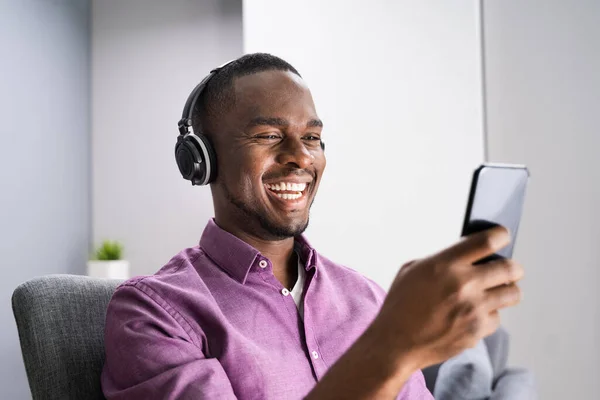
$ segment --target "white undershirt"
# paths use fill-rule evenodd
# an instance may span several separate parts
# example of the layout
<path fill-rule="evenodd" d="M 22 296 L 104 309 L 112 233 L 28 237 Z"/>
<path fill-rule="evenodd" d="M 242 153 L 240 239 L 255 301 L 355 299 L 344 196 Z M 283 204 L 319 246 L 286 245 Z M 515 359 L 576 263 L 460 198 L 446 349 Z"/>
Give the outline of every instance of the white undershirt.
<path fill-rule="evenodd" d="M 303 290 L 306 277 L 306 272 L 304 266 L 303 266 L 299 256 L 297 254 L 298 264 L 298 277 L 294 286 L 290 292 L 298 309 L 301 319 L 303 319 L 303 300 L 302 302 L 303 294 Z"/>

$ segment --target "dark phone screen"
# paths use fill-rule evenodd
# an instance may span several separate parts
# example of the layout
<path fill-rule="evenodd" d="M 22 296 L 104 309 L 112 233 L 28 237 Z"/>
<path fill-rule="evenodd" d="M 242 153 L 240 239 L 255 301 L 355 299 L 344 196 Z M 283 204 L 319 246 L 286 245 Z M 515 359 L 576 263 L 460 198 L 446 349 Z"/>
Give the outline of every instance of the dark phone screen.
<path fill-rule="evenodd" d="M 510 231 L 511 237 L 511 244 L 499 251 L 496 255 L 481 261 L 485 262 L 498 257 L 512 258 L 512 257 L 523 206 L 529 173 L 526 168 L 522 167 L 485 166 L 480 169 L 472 190 L 470 201 L 470 213 L 468 208 L 463 229 L 463 236 L 484 230 L 497 225 L 502 225 Z"/>

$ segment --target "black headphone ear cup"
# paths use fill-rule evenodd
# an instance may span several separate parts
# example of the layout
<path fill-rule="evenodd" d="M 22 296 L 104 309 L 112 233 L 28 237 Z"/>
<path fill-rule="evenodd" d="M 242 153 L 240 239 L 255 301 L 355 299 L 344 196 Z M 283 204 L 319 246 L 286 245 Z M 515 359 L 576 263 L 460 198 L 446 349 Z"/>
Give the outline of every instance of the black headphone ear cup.
<path fill-rule="evenodd" d="M 202 135 L 188 134 L 179 138 L 175 148 L 175 155 L 177 164 L 181 174 L 186 179 L 192 181 L 192 185 L 205 185 L 211 182 L 216 175 L 216 158 L 212 146 L 207 138 Z"/>
<path fill-rule="evenodd" d="M 196 145 L 187 138 L 180 136 L 175 147 L 175 156 L 177 165 L 180 172 L 184 179 L 194 181 L 194 177 L 198 177 L 204 174 L 202 172 L 204 164 L 201 154 Z"/>

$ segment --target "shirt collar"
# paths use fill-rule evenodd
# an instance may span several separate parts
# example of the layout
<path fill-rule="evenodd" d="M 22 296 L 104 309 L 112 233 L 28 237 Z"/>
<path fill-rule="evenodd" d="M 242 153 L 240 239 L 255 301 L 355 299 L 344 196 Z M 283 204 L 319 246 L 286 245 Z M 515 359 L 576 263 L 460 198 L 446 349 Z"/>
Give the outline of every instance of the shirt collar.
<path fill-rule="evenodd" d="M 313 268 L 317 265 L 318 255 L 316 251 L 310 244 L 304 235 L 300 235 L 295 238 L 295 248 L 299 256 L 302 263 L 307 271 Z"/>
<path fill-rule="evenodd" d="M 240 239 L 219 227 L 212 218 L 205 228 L 199 243 L 200 246 L 208 256 L 214 262 L 240 283 L 244 284 L 253 266 L 257 269 L 257 264 L 266 257 L 262 256 L 258 250 Z M 305 268 L 307 271 L 316 266 L 317 260 L 317 254 L 303 234 L 295 238 L 295 247 Z"/>

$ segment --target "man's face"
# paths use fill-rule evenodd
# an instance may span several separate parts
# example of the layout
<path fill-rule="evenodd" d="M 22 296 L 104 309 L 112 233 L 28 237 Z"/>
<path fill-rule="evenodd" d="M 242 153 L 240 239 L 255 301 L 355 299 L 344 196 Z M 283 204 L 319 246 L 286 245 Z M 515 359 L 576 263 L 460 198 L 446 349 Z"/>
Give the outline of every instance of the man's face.
<path fill-rule="evenodd" d="M 240 228 L 265 240 L 275 240 L 295 236 L 303 232 L 308 225 L 309 211 L 318 187 L 326 162 L 320 143 L 322 124 L 317 115 L 310 92 L 302 79 L 293 73 L 284 71 L 265 71 L 235 79 L 233 89 L 234 105 L 221 116 L 216 124 L 213 137 L 218 161 L 218 177 L 212 189 L 218 218 L 226 218 Z"/>

